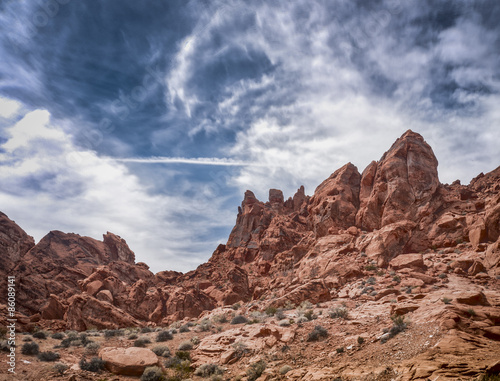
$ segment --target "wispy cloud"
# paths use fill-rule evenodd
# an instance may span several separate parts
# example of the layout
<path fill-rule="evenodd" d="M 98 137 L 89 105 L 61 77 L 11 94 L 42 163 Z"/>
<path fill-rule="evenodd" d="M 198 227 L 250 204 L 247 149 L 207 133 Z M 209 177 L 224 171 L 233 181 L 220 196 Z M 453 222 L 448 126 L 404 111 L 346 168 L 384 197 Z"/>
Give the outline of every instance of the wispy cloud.
<path fill-rule="evenodd" d="M 159 163 L 170 164 L 187 164 L 202 165 L 225 166 L 253 166 L 266 167 L 271 166 L 262 163 L 254 162 L 247 162 L 226 158 L 193 158 L 171 157 L 149 157 L 145 158 L 104 158 L 106 159 L 118 162 L 138 163 L 151 164 Z"/>

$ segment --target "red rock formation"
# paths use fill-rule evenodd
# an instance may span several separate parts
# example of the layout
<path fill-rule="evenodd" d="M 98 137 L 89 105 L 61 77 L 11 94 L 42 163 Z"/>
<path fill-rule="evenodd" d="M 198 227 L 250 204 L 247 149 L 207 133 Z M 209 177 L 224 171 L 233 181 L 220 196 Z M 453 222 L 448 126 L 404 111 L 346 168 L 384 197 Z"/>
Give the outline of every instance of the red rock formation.
<path fill-rule="evenodd" d="M 438 163 L 431 148 L 420 135 L 409 130 L 393 144 L 390 150 L 386 152 L 376 166 L 372 162 L 362 174 L 360 197 L 361 206 L 356 218 L 358 227 L 367 230 L 379 229 L 386 225 L 403 220 L 418 221 L 421 216 L 421 207 L 428 203 L 437 190 L 439 183 L 437 171 Z"/>
<path fill-rule="evenodd" d="M 104 234 L 103 242 L 71 233 L 51 232 L 36 245 L 30 237 L 4 215 L 0 213 L 0 247 L 5 272 L 7 268 L 20 278 L 18 301 L 19 310 L 35 320 L 49 321 L 56 326 L 64 324 L 73 329 L 127 326 L 147 323 L 164 324 L 183 318 L 195 318 L 207 310 L 262 298 L 262 305 L 280 306 L 291 302 L 297 305 L 306 300 L 315 303 L 324 302 L 336 297 L 381 301 L 398 296 L 397 313 L 408 313 L 407 304 L 415 305 L 414 301 L 406 301 L 402 287 L 424 292 L 452 272 L 486 285 L 492 277 L 500 274 L 500 169 L 476 177 L 469 185 L 439 184 L 436 159 L 430 147 L 419 134 L 407 130 L 377 162 L 373 162 L 360 174 L 355 166 L 348 163 L 319 185 L 312 197 L 306 196 L 304 187 L 300 187 L 293 197 L 286 199 L 280 190 L 270 189 L 268 202 L 259 201 L 251 191 L 246 191 L 233 229 L 226 245 L 219 245 L 208 262 L 186 274 L 170 271 L 153 274 L 145 263 L 134 263 L 136 257 L 123 239 L 111 233 Z M 375 294 L 356 284 L 382 268 L 397 272 L 400 283 L 386 283 Z M 442 254 L 454 259 L 441 261 Z"/>

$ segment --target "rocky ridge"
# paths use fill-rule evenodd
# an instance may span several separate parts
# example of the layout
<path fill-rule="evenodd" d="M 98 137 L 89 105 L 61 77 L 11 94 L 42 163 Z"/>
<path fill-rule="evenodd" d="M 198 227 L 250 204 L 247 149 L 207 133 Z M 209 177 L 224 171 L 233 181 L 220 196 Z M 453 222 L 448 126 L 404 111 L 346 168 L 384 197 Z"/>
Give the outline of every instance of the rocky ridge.
<path fill-rule="evenodd" d="M 234 360 L 234 337 L 246 338 L 254 354 L 265 352 L 274 353 L 281 347 L 290 348 L 295 369 L 287 374 L 287 380 L 328 379 L 340 375 L 346 379 L 385 379 L 383 374 L 400 379 L 423 379 L 440 376 L 463 377 L 479 375 L 492 366 L 488 353 L 500 353 L 500 301 L 498 297 L 500 270 L 500 167 L 489 173 L 479 175 L 466 186 L 456 182 L 450 185 L 440 183 L 437 170 L 438 162 L 431 148 L 419 134 L 407 130 L 377 162 L 372 162 L 361 174 L 351 162 L 339 169 L 317 187 L 312 197 L 306 195 L 303 186 L 287 201 L 280 190 L 270 189 L 268 202 L 259 201 L 251 191 L 246 191 L 227 245 L 219 245 L 208 262 L 185 274 L 169 271 L 152 274 L 145 263 L 135 263 L 135 256 L 123 239 L 111 233 L 106 233 L 101 241 L 71 233 L 51 232 L 37 244 L 16 224 L 0 212 L 0 249 L 3 261 L 0 271 L 4 275 L 15 275 L 18 280 L 18 310 L 21 330 L 40 328 L 59 330 L 115 329 L 120 327 L 167 326 L 181 320 L 205 319 L 228 313 L 236 302 L 244 306 L 241 312 L 248 315 L 279 308 L 287 310 L 285 318 L 294 321 L 302 317 L 299 306 L 310 302 L 313 315 L 334 335 L 324 342 L 310 344 L 320 355 L 301 359 L 296 356 L 302 344 L 296 339 L 305 335 L 309 325 L 283 327 L 278 320 L 264 321 L 261 325 L 209 335 L 201 341 L 193 356 L 195 363 L 242 364 L 256 359 L 252 357 Z M 414 334 L 415 348 L 396 356 L 370 355 L 355 344 L 355 337 L 363 336 L 372 349 L 381 345 L 381 329 L 389 324 L 391 315 L 411 319 L 410 328 L 400 336 Z M 343 302 L 352 319 L 327 319 L 321 308 L 338 308 Z M 348 347 L 349 361 L 328 354 L 334 344 Z M 475 356 L 467 367 L 458 365 L 472 352 Z M 390 364 L 390 372 L 381 364 Z M 350 334 L 340 337 L 347 328 Z"/>

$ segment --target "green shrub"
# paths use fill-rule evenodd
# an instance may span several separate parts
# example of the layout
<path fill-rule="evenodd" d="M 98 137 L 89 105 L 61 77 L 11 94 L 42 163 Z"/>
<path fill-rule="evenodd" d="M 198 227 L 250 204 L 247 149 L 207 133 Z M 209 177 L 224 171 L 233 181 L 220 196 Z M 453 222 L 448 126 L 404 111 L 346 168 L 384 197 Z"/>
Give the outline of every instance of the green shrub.
<path fill-rule="evenodd" d="M 234 325 L 239 324 L 243 324 L 248 322 L 248 320 L 245 316 L 241 315 L 237 315 L 232 319 L 230 324 Z"/>
<path fill-rule="evenodd" d="M 85 353 L 89 355 L 95 355 L 98 353 L 100 346 L 100 344 L 96 342 L 88 342 L 86 346 L 85 347 Z"/>
<path fill-rule="evenodd" d="M 276 319 L 281 320 L 285 319 L 286 317 L 284 313 L 282 308 L 280 308 L 276 311 L 275 315 Z"/>
<path fill-rule="evenodd" d="M 328 335 L 328 333 L 326 329 L 319 325 L 317 325 L 308 335 L 307 341 L 309 342 L 313 341 L 317 341 L 321 338 L 326 338 Z"/>
<path fill-rule="evenodd" d="M 339 354 L 344 352 L 344 347 L 338 347 L 337 349 L 336 347 L 336 352 L 339 353 Z"/>
<path fill-rule="evenodd" d="M 236 303 L 232 305 L 232 309 L 234 310 L 238 310 L 241 306 L 241 305 L 240 303 Z"/>
<path fill-rule="evenodd" d="M 60 340 L 64 339 L 65 335 L 61 332 L 56 332 L 51 335 L 51 336 L 53 339 Z"/>
<path fill-rule="evenodd" d="M 161 331 L 159 332 L 158 332 L 156 340 L 158 342 L 162 342 L 173 339 L 173 336 L 171 332 L 169 331 Z"/>
<path fill-rule="evenodd" d="M 133 346 L 136 347 L 146 347 L 147 344 L 151 343 L 151 342 L 148 338 L 142 337 L 134 341 Z"/>
<path fill-rule="evenodd" d="M 208 377 L 214 375 L 221 375 L 225 372 L 222 368 L 215 364 L 204 364 L 199 367 L 196 370 L 194 374 L 198 376 L 204 377 Z"/>
<path fill-rule="evenodd" d="M 32 334 L 33 337 L 39 339 L 46 339 L 47 337 L 46 333 L 43 331 L 37 331 Z"/>
<path fill-rule="evenodd" d="M 179 332 L 183 333 L 188 332 L 190 331 L 189 327 L 187 325 L 183 325 L 179 328 Z"/>
<path fill-rule="evenodd" d="M 311 310 L 307 310 L 304 314 L 304 317 L 309 321 L 314 320 L 312 319 L 316 319 L 316 316 L 314 314 L 312 309 L 309 309 Z"/>
<path fill-rule="evenodd" d="M 362 336 L 358 336 L 357 341 L 359 345 L 362 345 L 363 344 L 365 340 Z"/>
<path fill-rule="evenodd" d="M 476 316 L 476 313 L 474 309 L 470 308 L 468 308 L 467 313 L 470 314 L 468 315 L 472 317 Z"/>
<path fill-rule="evenodd" d="M 219 315 L 215 315 L 212 319 L 214 322 L 219 324 L 223 324 L 228 322 L 228 320 L 225 314 L 221 314 Z"/>
<path fill-rule="evenodd" d="M 105 338 L 109 338 L 117 336 L 120 336 L 120 330 L 105 330 L 104 332 L 104 336 Z"/>
<path fill-rule="evenodd" d="M 140 333 L 148 333 L 153 332 L 153 329 L 150 327 L 149 327 L 145 326 L 147 327 L 142 327 L 140 331 L 142 332 Z"/>
<path fill-rule="evenodd" d="M 254 381 L 258 379 L 262 374 L 266 368 L 267 364 L 262 360 L 252 364 L 247 368 L 246 373 L 248 380 L 249 381 Z"/>
<path fill-rule="evenodd" d="M 186 351 L 177 351 L 175 355 L 177 357 L 182 360 L 186 360 L 191 361 L 190 353 Z"/>
<path fill-rule="evenodd" d="M 147 367 L 144 371 L 140 379 L 140 381 L 163 381 L 164 379 L 163 373 L 161 369 L 161 368 L 154 366 L 152 367 Z"/>
<path fill-rule="evenodd" d="M 61 362 L 59 362 L 55 364 L 54 365 L 52 368 L 54 372 L 62 376 L 69 367 L 68 365 Z"/>
<path fill-rule="evenodd" d="M 378 269 L 379 268 L 375 265 L 371 264 L 367 265 L 365 267 L 366 272 L 367 271 L 374 271 Z"/>
<path fill-rule="evenodd" d="M 234 343 L 233 342 L 232 347 L 235 351 L 235 356 L 236 358 L 240 358 L 244 356 L 245 354 L 249 353 L 249 350 L 247 346 L 244 342 L 240 341 L 238 341 Z"/>
<path fill-rule="evenodd" d="M 368 278 L 366 282 L 366 283 L 370 285 L 374 285 L 376 282 L 376 278 L 372 276 Z"/>
<path fill-rule="evenodd" d="M 40 352 L 37 357 L 38 357 L 39 360 L 45 362 L 50 362 L 54 361 L 59 360 L 60 356 L 58 353 L 49 351 L 45 351 L 47 352 Z"/>
<path fill-rule="evenodd" d="M 92 358 L 89 362 L 87 362 L 85 357 L 84 357 L 80 360 L 79 365 L 81 370 L 84 370 L 92 372 L 99 372 L 104 369 L 105 361 L 97 357 Z"/>
<path fill-rule="evenodd" d="M 265 313 L 269 316 L 273 316 L 277 312 L 277 308 L 272 306 L 270 306 L 266 309 Z"/>
<path fill-rule="evenodd" d="M 21 349 L 21 353 L 27 355 L 38 355 L 39 351 L 39 346 L 37 343 L 33 342 L 28 342 L 24 344 L 23 345 Z"/>
<path fill-rule="evenodd" d="M 155 346 L 152 350 L 157 356 L 166 357 L 170 357 L 171 355 L 170 349 L 167 346 L 161 345 L 157 346 Z"/>
<path fill-rule="evenodd" d="M 188 351 L 193 349 L 193 344 L 189 341 L 184 341 L 180 343 L 178 348 L 180 352 L 181 351 Z"/>
<path fill-rule="evenodd" d="M 390 317 L 393 322 L 393 326 L 390 328 L 389 333 L 389 338 L 391 338 L 404 331 L 407 329 L 407 324 L 404 319 L 404 317 L 399 315 Z"/>
<path fill-rule="evenodd" d="M 136 340 L 138 337 L 138 335 L 134 333 L 128 336 L 128 340 Z"/>
<path fill-rule="evenodd" d="M 348 317 L 348 309 L 345 307 L 337 307 L 328 311 L 329 315 L 332 318 L 338 318 L 347 319 Z"/>
<path fill-rule="evenodd" d="M 30 336 L 27 336 L 23 337 L 22 341 L 25 342 L 29 342 L 33 341 L 32 337 Z"/>
<path fill-rule="evenodd" d="M 452 300 L 453 299 L 451 299 L 447 297 L 443 297 L 442 300 L 444 304 L 450 304 Z"/>

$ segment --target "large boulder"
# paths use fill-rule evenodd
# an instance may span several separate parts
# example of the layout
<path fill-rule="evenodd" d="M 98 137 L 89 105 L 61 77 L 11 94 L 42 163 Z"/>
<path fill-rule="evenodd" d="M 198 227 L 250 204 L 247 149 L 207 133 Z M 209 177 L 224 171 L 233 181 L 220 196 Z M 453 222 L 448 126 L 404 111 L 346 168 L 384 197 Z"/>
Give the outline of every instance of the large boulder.
<path fill-rule="evenodd" d="M 115 374 L 129 376 L 141 376 L 146 367 L 154 366 L 158 364 L 158 357 L 150 349 L 134 347 L 127 348 L 105 347 L 99 351 L 99 357 L 105 361 L 105 367 L 111 372 Z"/>

